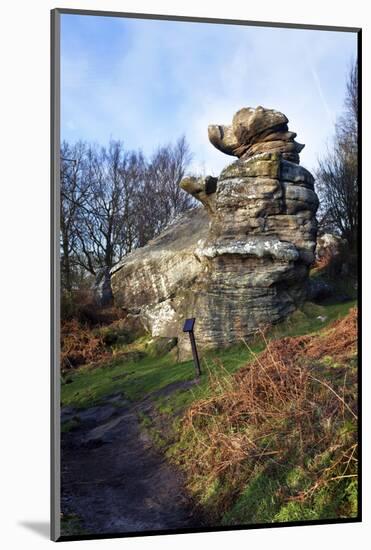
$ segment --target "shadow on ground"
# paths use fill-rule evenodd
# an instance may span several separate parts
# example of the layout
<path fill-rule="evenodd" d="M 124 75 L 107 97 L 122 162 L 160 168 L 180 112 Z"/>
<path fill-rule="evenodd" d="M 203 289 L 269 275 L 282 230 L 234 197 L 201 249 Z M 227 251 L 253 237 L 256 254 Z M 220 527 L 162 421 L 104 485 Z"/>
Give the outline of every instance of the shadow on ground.
<path fill-rule="evenodd" d="M 45 538 L 49 539 L 50 537 L 50 523 L 48 522 L 26 521 L 22 521 L 17 524 L 29 530 L 34 532 L 39 535 L 43 538 Z"/>

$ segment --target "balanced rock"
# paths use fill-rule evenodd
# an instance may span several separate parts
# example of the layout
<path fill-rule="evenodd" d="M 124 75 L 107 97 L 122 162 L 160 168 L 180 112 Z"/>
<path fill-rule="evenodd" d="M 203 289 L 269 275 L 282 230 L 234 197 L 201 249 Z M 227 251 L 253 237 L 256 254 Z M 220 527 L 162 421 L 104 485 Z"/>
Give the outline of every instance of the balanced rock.
<path fill-rule="evenodd" d="M 183 320 L 188 317 L 196 317 L 195 334 L 200 348 L 220 347 L 235 343 L 255 332 L 259 327 L 279 322 L 292 312 L 306 297 L 309 268 L 314 261 L 317 227 L 315 215 L 318 205 L 313 176 L 299 164 L 299 153 L 304 146 L 293 141 L 296 134 L 288 130 L 288 118 L 277 111 L 259 107 L 242 109 L 236 113 L 231 126 L 209 125 L 209 138 L 212 144 L 224 153 L 237 156 L 237 160 L 225 168 L 218 177 L 195 178 L 187 177 L 179 185 L 205 207 L 192 210 L 155 240 L 127 257 L 111 271 L 111 283 L 116 303 L 128 309 L 135 308 L 143 323 L 154 336 L 177 337 L 179 356 L 184 358 L 189 352 L 189 343 L 182 331 Z"/>
<path fill-rule="evenodd" d="M 249 158 L 257 154 L 267 152 L 280 153 L 284 159 L 289 160 L 295 163 L 299 164 L 299 154 L 304 146 L 294 140 L 296 133 L 288 131 L 288 119 L 284 114 L 272 109 L 268 109 L 258 106 L 256 109 L 252 108 L 244 108 L 240 110 L 235 114 L 231 125 L 210 125 L 208 128 L 209 139 L 214 146 L 223 152 L 230 155 L 245 159 Z"/>

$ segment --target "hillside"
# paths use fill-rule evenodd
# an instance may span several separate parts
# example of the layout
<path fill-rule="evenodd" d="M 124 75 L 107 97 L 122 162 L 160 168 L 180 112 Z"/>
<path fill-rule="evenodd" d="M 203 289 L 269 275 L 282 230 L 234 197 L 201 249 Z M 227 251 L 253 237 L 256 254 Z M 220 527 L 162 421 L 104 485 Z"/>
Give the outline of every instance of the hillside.
<path fill-rule="evenodd" d="M 284 323 L 250 341 L 222 350 L 211 350 L 202 354 L 203 374 L 199 382 L 195 381 L 192 361 L 178 363 L 169 339 L 154 339 L 146 336 L 131 340 L 120 320 L 101 326 L 81 325 L 81 347 L 92 350 L 83 366 L 64 370 L 62 385 L 62 444 L 73 447 L 72 457 L 79 456 L 75 445 L 83 447 L 92 427 L 108 439 L 94 438 L 87 456 L 92 457 L 102 449 L 109 462 L 114 439 L 128 445 L 127 417 L 139 422 L 133 433 L 140 433 L 157 457 L 166 456 L 168 463 L 178 470 L 189 506 L 200 510 L 205 523 L 229 525 L 245 523 L 275 522 L 355 516 L 357 511 L 356 406 L 356 311 L 354 301 L 323 305 L 307 303 Z M 84 506 L 76 516 L 76 495 L 63 503 L 66 532 L 82 532 L 84 523 Z M 116 461 L 110 470 L 112 476 L 119 465 Z M 91 496 L 97 494 L 92 486 Z"/>
<path fill-rule="evenodd" d="M 195 401 L 187 411 L 180 425 L 179 442 L 169 452 L 187 473 L 190 490 L 206 508 L 211 521 L 225 525 L 238 524 L 352 517 L 357 516 L 357 370 L 356 366 L 357 308 L 352 308 L 346 317 L 313 334 L 266 341 L 266 349 L 232 376 L 227 374 L 212 378 L 210 394 L 206 398 Z"/>

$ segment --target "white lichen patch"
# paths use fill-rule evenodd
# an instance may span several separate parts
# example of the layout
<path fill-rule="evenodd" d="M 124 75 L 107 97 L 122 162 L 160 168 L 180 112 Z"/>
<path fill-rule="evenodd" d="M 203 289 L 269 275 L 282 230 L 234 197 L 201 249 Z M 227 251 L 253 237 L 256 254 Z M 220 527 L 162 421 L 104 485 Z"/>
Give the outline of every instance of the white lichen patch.
<path fill-rule="evenodd" d="M 168 300 L 155 305 L 149 305 L 142 308 L 141 312 L 141 316 L 146 327 L 151 333 L 153 337 L 169 336 L 169 332 L 168 327 L 175 323 L 176 316 L 176 312 L 172 306 L 170 300 Z"/>
<path fill-rule="evenodd" d="M 257 258 L 270 257 L 280 260 L 287 261 L 296 261 L 299 257 L 299 253 L 295 246 L 291 243 L 272 238 L 267 239 L 255 237 L 257 238 L 250 238 L 244 241 L 239 241 L 237 240 L 230 243 L 222 244 L 216 244 L 200 249 L 196 249 L 196 254 L 200 257 L 215 258 L 213 257 L 230 254 L 256 256 Z"/>

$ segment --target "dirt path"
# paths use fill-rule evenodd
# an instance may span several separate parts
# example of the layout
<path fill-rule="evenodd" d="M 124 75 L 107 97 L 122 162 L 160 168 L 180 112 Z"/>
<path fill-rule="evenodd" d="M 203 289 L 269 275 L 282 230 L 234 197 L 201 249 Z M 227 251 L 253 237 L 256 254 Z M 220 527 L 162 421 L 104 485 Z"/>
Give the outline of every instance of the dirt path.
<path fill-rule="evenodd" d="M 67 420 L 77 415 L 79 419 L 79 426 L 70 432 L 62 435 L 62 511 L 75 514 L 81 518 L 83 531 L 90 534 L 115 533 L 126 533 L 198 527 L 202 525 L 198 516 L 193 510 L 184 488 L 182 476 L 154 447 L 148 436 L 139 429 L 138 410 L 148 410 L 152 401 L 148 399 L 136 404 L 130 404 L 122 399 L 120 395 L 113 395 L 100 406 L 78 412 L 67 408 L 62 411 L 62 420 Z M 164 394 L 177 388 L 173 387 L 163 390 Z"/>

